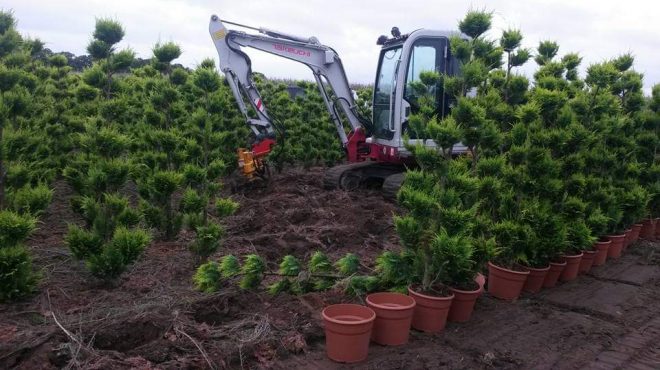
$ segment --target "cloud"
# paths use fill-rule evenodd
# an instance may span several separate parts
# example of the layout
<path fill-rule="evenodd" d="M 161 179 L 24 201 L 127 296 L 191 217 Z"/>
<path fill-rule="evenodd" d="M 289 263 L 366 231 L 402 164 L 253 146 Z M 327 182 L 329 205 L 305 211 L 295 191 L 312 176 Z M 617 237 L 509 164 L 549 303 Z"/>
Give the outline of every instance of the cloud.
<path fill-rule="evenodd" d="M 395 24 L 405 33 L 418 28 L 441 29 L 455 29 L 458 21 L 470 8 L 494 10 L 494 24 L 490 36 L 497 39 L 502 30 L 510 27 L 522 29 L 525 38 L 523 42 L 526 47 L 535 47 L 541 39 L 556 40 L 560 46 L 560 55 L 575 51 L 584 57 L 582 72 L 591 63 L 599 62 L 629 51 L 636 56 L 635 68 L 645 74 L 645 89 L 648 93 L 653 84 L 660 82 L 658 63 L 660 59 L 660 23 L 655 19 L 660 12 L 660 3 L 650 0 L 629 0 L 625 2 L 609 0 L 537 0 L 533 1 L 477 0 L 470 2 L 463 0 L 433 1 L 337 0 L 333 1 L 255 0 L 232 1 L 188 0 L 92 0 L 82 1 L 5 0 L 2 7 L 13 9 L 19 21 L 19 31 L 44 40 L 50 49 L 83 53 L 93 30 L 95 17 L 109 16 L 118 19 L 126 27 L 126 36 L 120 47 L 131 47 L 143 58 L 150 57 L 153 45 L 158 41 L 174 41 L 180 44 L 184 52 L 178 61 L 187 66 L 193 67 L 206 57 L 217 58 L 207 30 L 209 16 L 213 14 L 241 23 L 269 28 L 306 36 L 315 36 L 338 51 L 344 63 L 349 78 L 352 82 L 373 83 L 379 47 L 374 43 L 379 34 L 387 34 Z M 250 53 L 255 69 L 273 77 L 312 78 L 306 67 L 255 51 Z M 522 71 L 530 76 L 536 66 L 531 62 Z"/>

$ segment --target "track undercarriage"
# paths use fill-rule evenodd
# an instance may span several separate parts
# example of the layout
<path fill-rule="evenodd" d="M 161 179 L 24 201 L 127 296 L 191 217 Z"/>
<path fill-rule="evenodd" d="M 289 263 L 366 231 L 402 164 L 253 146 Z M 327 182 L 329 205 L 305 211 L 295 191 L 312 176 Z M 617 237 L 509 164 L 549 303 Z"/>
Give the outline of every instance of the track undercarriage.
<path fill-rule="evenodd" d="M 358 188 L 364 185 L 370 184 L 381 187 L 384 197 L 390 199 L 394 199 L 404 179 L 405 173 L 405 168 L 403 165 L 386 163 L 371 161 L 364 161 L 366 162 L 352 163 L 340 165 L 331 168 L 326 171 L 324 179 L 324 189 L 341 189 L 350 191 Z"/>

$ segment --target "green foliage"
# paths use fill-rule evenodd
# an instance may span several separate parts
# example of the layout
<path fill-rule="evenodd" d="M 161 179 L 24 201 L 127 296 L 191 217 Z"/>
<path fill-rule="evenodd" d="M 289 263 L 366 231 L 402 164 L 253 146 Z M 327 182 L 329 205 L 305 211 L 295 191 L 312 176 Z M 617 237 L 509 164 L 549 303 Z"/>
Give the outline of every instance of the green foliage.
<path fill-rule="evenodd" d="M 172 42 L 162 43 L 158 43 L 154 46 L 152 50 L 155 57 L 158 62 L 162 63 L 167 64 L 171 63 L 174 59 L 176 59 L 180 56 L 182 52 L 180 47 L 176 44 Z"/>
<path fill-rule="evenodd" d="M 540 67 L 530 79 L 511 72 L 532 58 L 521 31 L 509 28 L 496 40 L 487 38 L 493 14 L 474 9 L 460 22 L 459 29 L 472 39 L 450 38 L 451 51 L 462 66 L 462 75 L 452 76 L 426 71 L 411 87 L 420 111 L 409 116 L 409 136 L 437 142 L 440 148 L 409 145 L 420 167 L 410 171 L 398 197 L 404 211 L 393 221 L 406 252 L 382 261 L 399 262 L 401 281 L 360 274 L 353 257 L 323 265 L 329 272 L 313 275 L 307 262 L 298 276 L 280 276 L 276 290 L 296 293 L 339 285 L 354 293 L 383 289 L 400 289 L 423 278 L 427 267 L 436 275 L 451 262 L 437 257 L 451 246 L 471 247 L 472 273 L 480 269 L 489 257 L 507 265 L 516 262 L 539 264 L 568 248 L 586 247 L 590 238 L 624 230 L 642 218 L 660 216 L 658 145 L 660 114 L 660 84 L 645 97 L 643 76 L 634 70 L 634 58 L 631 52 L 588 67 L 584 79 L 577 73 L 583 56 L 569 52 L 559 58 L 557 42 L 541 42 L 534 54 Z M 3 160 L 0 164 L 0 179 L 7 198 L 0 202 L 5 212 L 38 214 L 48 203 L 53 180 L 61 173 L 76 193 L 72 205 L 83 217 L 84 227 L 72 228 L 66 238 L 74 256 L 90 261 L 97 276 L 118 276 L 125 254 L 118 246 L 109 247 L 118 229 L 133 230 L 142 220 L 174 239 L 185 215 L 188 227 L 203 230 L 192 244 L 215 246 L 217 220 L 236 208 L 228 200 L 214 210 L 207 203 L 218 199 L 222 176 L 235 168 L 235 149 L 252 137 L 235 105 L 231 91 L 218 74 L 213 60 L 206 59 L 192 72 L 170 65 L 182 52 L 174 42 L 156 44 L 152 63 L 138 68 L 132 51 L 118 48 L 126 33 L 116 20 L 99 19 L 88 47 L 95 64 L 75 74 L 63 55 L 51 55 L 40 40 L 20 36 L 13 13 L 3 10 L 0 14 L 0 96 Z M 278 145 L 266 162 L 278 169 L 288 164 L 333 165 L 345 156 L 316 85 L 301 80 L 295 83 L 305 94 L 291 99 L 286 84 L 257 75 L 253 78 L 274 120 L 287 130 L 286 145 Z M 453 112 L 441 117 L 431 104 L 441 92 L 449 95 Z M 372 88 L 358 90 L 357 110 L 370 117 Z M 140 214 L 116 196 L 104 195 L 127 191 L 140 206 Z M 469 158 L 455 158 L 453 143 L 468 144 Z M 240 276 L 240 265 L 235 258 L 227 278 Z M 10 243 L 20 245 L 28 230 Z M 422 263 L 442 260 L 444 264 Z"/>
<path fill-rule="evenodd" d="M 232 255 L 227 255 L 221 259 L 219 270 L 223 278 L 229 278 L 238 275 L 240 272 L 240 265 L 238 259 Z"/>
<path fill-rule="evenodd" d="M 374 276 L 354 276 L 350 278 L 346 286 L 345 291 L 348 295 L 358 296 L 362 296 L 369 293 L 376 291 L 380 288 L 380 282 L 378 278 Z"/>
<path fill-rule="evenodd" d="M 74 224 L 70 224 L 64 240 L 74 257 L 79 260 L 83 260 L 93 255 L 99 254 L 103 246 L 103 239 L 93 232 L 85 230 Z"/>
<path fill-rule="evenodd" d="M 0 248 L 12 247 L 21 244 L 32 232 L 36 226 L 36 219 L 28 214 L 19 214 L 15 212 L 7 210 L 2 210 L 0 213 Z"/>
<path fill-rule="evenodd" d="M 239 204 L 228 198 L 221 198 L 216 200 L 216 210 L 218 217 L 224 218 L 234 214 L 239 208 Z"/>
<path fill-rule="evenodd" d="M 430 243 L 431 259 L 431 263 L 436 265 L 439 275 L 438 280 L 446 284 L 451 284 L 460 287 L 470 287 L 475 275 L 474 273 L 472 256 L 474 249 L 472 244 L 470 238 L 459 234 L 451 237 L 447 231 L 443 229 L 435 237 Z"/>
<path fill-rule="evenodd" d="M 119 51 L 111 56 L 108 62 L 108 68 L 113 72 L 118 72 L 123 71 L 129 68 L 133 62 L 135 58 L 135 52 L 129 49 Z"/>
<path fill-rule="evenodd" d="M 353 253 L 348 253 L 343 257 L 336 262 L 335 265 L 340 275 L 347 276 L 355 274 L 358 271 L 360 264 L 359 258 Z"/>
<path fill-rule="evenodd" d="M 3 10 L 1 11 L 0 12 L 0 34 L 4 34 L 5 33 L 9 30 L 15 28 L 17 22 L 16 21 L 13 11 L 9 10 L 10 11 Z"/>
<path fill-rule="evenodd" d="M 96 20 L 95 29 L 93 35 L 95 39 L 102 41 L 111 46 L 119 42 L 124 38 L 125 32 L 123 27 L 118 21 L 108 18 L 99 18 Z"/>
<path fill-rule="evenodd" d="M 477 38 L 490 29 L 492 20 L 492 13 L 481 10 L 470 10 L 463 19 L 459 22 L 458 26 L 459 30 L 474 39 Z"/>
<path fill-rule="evenodd" d="M 88 45 L 86 50 L 93 58 L 98 60 L 107 58 L 111 55 L 112 49 L 111 45 L 101 40 L 96 39 L 91 41 Z"/>
<path fill-rule="evenodd" d="M 243 289 L 254 289 L 260 284 L 263 279 L 263 274 L 265 270 L 265 263 L 263 259 L 259 256 L 254 254 L 250 254 L 245 257 L 245 261 L 241 269 L 242 278 L 239 285 Z"/>
<path fill-rule="evenodd" d="M 153 175 L 149 176 L 140 183 L 141 187 L 141 192 L 146 200 L 142 202 L 140 206 L 142 214 L 149 225 L 162 231 L 166 240 L 172 240 L 179 233 L 183 220 L 183 215 L 178 211 L 174 204 L 173 196 L 183 182 L 183 176 L 179 173 L 172 171 L 156 171 Z M 206 242 L 201 242 L 202 245 L 206 245 Z"/>
<path fill-rule="evenodd" d="M 45 210 L 51 202 L 54 191 L 44 184 L 41 184 L 34 187 L 29 186 L 18 189 L 10 194 L 10 200 L 11 208 L 15 211 L 22 214 L 28 213 L 36 216 Z"/>
<path fill-rule="evenodd" d="M 190 248 L 194 253 L 203 259 L 207 258 L 219 248 L 221 239 L 224 234 L 224 229 L 219 225 L 214 223 L 210 223 L 205 226 L 199 226 L 195 229 L 196 237 Z"/>
<path fill-rule="evenodd" d="M 555 42 L 546 40 L 540 42 L 537 48 L 537 55 L 534 60 L 540 65 L 543 66 L 550 62 L 556 55 L 559 49 L 559 45 Z"/>
<path fill-rule="evenodd" d="M 131 230 L 124 227 L 118 227 L 115 231 L 110 243 L 107 248 L 118 249 L 123 257 L 124 263 L 129 264 L 133 263 L 142 253 L 145 248 L 151 241 L 151 237 L 148 232 L 139 229 Z"/>
<path fill-rule="evenodd" d="M 379 255 L 376 260 L 375 275 L 381 285 L 396 290 L 400 290 L 404 289 L 417 278 L 415 268 L 415 256 L 411 253 L 395 253 L 390 251 L 386 251 Z"/>
<path fill-rule="evenodd" d="M 333 264 L 324 253 L 317 251 L 310 258 L 306 265 L 293 255 L 287 255 L 283 257 L 276 272 L 267 271 L 264 259 L 260 256 L 253 254 L 245 256 L 243 266 L 235 256 L 229 255 L 222 257 L 218 263 L 208 263 L 201 265 L 193 279 L 198 290 L 210 292 L 217 290 L 223 281 L 236 279 L 242 289 L 257 289 L 266 275 L 277 276 L 276 280 L 266 288 L 270 294 L 276 294 L 286 292 L 294 294 L 300 294 L 312 291 L 320 291 L 329 289 L 335 286 L 340 286 L 349 291 L 352 286 L 351 282 L 360 268 L 360 262 L 357 256 L 350 253 L 339 259 Z"/>
<path fill-rule="evenodd" d="M 117 228 L 110 242 L 103 246 L 101 251 L 96 254 L 90 255 L 86 260 L 86 265 L 91 274 L 96 277 L 105 281 L 111 281 L 117 279 L 127 268 L 127 266 L 134 262 L 140 255 L 151 239 L 149 234 L 143 230 L 130 230 L 123 228 Z"/>
<path fill-rule="evenodd" d="M 4 303 L 22 298 L 34 291 L 39 279 L 39 275 L 33 271 L 31 258 L 26 248 L 22 246 L 13 246 L 9 247 L 0 247 L 0 302 Z M 0 16 L 0 23 L 2 21 Z"/>
<path fill-rule="evenodd" d="M 217 262 L 212 261 L 208 261 L 198 267 L 193 277 L 194 286 L 196 290 L 201 291 L 207 293 L 213 293 L 219 289 L 219 283 L 221 279 L 220 267 Z"/>
<path fill-rule="evenodd" d="M 220 79 L 215 71 L 207 68 L 202 67 L 195 70 L 193 77 L 193 84 L 207 94 L 215 91 L 219 88 L 220 84 Z"/>
<path fill-rule="evenodd" d="M 127 267 L 120 250 L 113 248 L 104 248 L 99 254 L 91 255 L 85 262 L 85 264 L 90 273 L 95 277 L 108 282 L 117 278 L 125 271 Z"/>
<path fill-rule="evenodd" d="M 206 205 L 208 200 L 200 194 L 195 190 L 191 188 L 187 188 L 184 192 L 181 199 L 180 206 L 181 210 L 185 213 L 198 213 L 202 211 Z"/>
<path fill-rule="evenodd" d="M 502 36 L 500 40 L 500 45 L 505 51 L 510 52 L 520 47 L 523 36 L 520 30 L 516 29 L 509 29 L 503 31 Z"/>

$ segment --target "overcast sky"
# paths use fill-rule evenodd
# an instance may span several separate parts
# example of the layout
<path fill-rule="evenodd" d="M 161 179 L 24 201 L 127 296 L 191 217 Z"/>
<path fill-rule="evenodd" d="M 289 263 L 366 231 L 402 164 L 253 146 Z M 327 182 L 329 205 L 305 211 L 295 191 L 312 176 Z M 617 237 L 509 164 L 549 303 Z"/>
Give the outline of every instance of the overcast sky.
<path fill-rule="evenodd" d="M 95 17 L 114 17 L 125 26 L 126 36 L 119 46 L 133 48 L 141 58 L 151 57 L 151 48 L 158 41 L 174 41 L 182 47 L 184 55 L 177 61 L 192 68 L 206 57 L 218 58 L 208 32 L 208 22 L 210 14 L 218 14 L 221 18 L 249 25 L 265 27 L 303 36 L 316 36 L 321 42 L 334 48 L 341 55 L 350 82 L 373 83 L 379 47 L 374 43 L 380 34 L 388 34 L 391 27 L 396 25 L 405 33 L 418 28 L 437 29 L 456 29 L 457 23 L 469 9 L 486 9 L 494 12 L 494 24 L 490 36 L 497 39 L 503 30 L 512 27 L 521 29 L 525 37 L 524 46 L 535 47 L 540 40 L 554 40 L 560 44 L 559 56 L 569 52 L 579 52 L 584 58 L 582 70 L 590 63 L 602 61 L 628 51 L 635 55 L 635 69 L 645 74 L 645 90 L 648 94 L 652 85 L 660 81 L 660 2 L 653 0 L 441 0 L 395 1 L 381 0 L 90 0 L 2 0 L 1 9 L 13 9 L 21 33 L 40 38 L 54 51 L 68 51 L 78 54 L 84 53 L 94 27 Z M 279 59 L 254 50 L 250 53 L 254 69 L 273 77 L 312 79 L 310 71 L 294 62 Z M 522 72 L 529 75 L 536 65 L 530 61 Z"/>

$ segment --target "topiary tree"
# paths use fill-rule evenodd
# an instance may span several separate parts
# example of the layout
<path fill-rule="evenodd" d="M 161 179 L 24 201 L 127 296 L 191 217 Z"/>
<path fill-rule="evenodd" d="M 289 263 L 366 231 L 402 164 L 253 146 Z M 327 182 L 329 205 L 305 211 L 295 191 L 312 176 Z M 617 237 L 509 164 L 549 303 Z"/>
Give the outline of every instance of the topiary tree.
<path fill-rule="evenodd" d="M 121 227 L 115 230 L 111 240 L 100 249 L 100 253 L 92 254 L 86 261 L 86 265 L 92 275 L 107 282 L 115 280 L 126 270 L 127 266 L 136 261 L 151 240 L 149 233 L 145 230 L 135 229 L 132 230 Z"/>
<path fill-rule="evenodd" d="M 86 72 L 84 78 L 86 83 L 102 90 L 106 99 L 110 99 L 112 94 L 113 86 L 113 75 L 117 73 L 129 69 L 135 58 L 135 52 L 127 48 L 115 53 L 115 45 L 121 41 L 125 35 L 125 31 L 123 27 L 118 21 L 108 18 L 97 18 L 93 34 L 93 38 L 87 46 L 87 50 L 94 60 L 98 62 L 96 66 Z"/>
<path fill-rule="evenodd" d="M 182 53 L 181 48 L 176 44 L 172 42 L 162 43 L 158 42 L 152 49 L 155 59 L 151 60 L 154 66 L 157 70 L 166 75 L 170 74 L 171 70 L 171 62 L 176 59 L 180 57 Z"/>
<path fill-rule="evenodd" d="M 534 59 L 538 65 L 543 66 L 551 62 L 556 55 L 559 49 L 559 45 L 553 41 L 544 40 L 539 42 L 537 49 L 537 54 Z"/>
<path fill-rule="evenodd" d="M 140 208 L 144 218 L 149 225 L 161 231 L 165 240 L 173 240 L 178 234 L 182 225 L 183 215 L 178 211 L 173 198 L 176 191 L 179 190 L 183 182 L 183 176 L 179 173 L 171 171 L 156 171 L 153 175 L 149 176 L 138 183 L 143 199 L 140 204 Z"/>
<path fill-rule="evenodd" d="M 151 240 L 150 234 L 146 231 L 139 228 L 140 216 L 137 210 L 130 207 L 128 198 L 106 192 L 101 200 L 89 196 L 81 198 L 77 207 L 85 221 L 85 228 L 70 223 L 65 242 L 76 260 L 84 261 L 85 265 L 92 275 L 107 282 L 115 281 L 141 254 Z"/>

